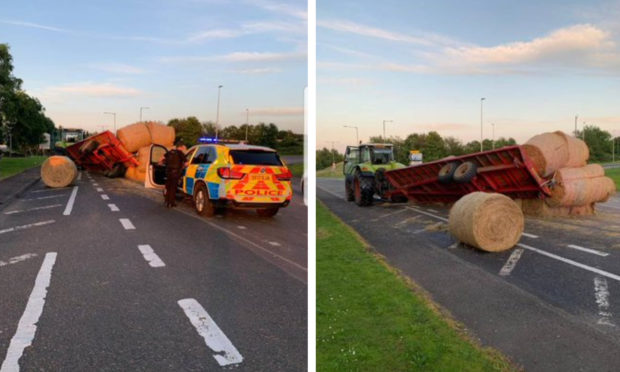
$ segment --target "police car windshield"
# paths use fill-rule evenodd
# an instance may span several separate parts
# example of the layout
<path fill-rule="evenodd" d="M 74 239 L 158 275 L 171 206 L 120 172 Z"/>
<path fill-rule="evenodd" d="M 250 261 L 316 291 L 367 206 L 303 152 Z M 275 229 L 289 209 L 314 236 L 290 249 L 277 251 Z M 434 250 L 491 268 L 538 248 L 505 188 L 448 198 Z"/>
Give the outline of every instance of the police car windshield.
<path fill-rule="evenodd" d="M 235 164 L 254 165 L 266 165 L 281 166 L 282 163 L 277 153 L 257 150 L 231 150 L 230 154 L 232 157 Z"/>

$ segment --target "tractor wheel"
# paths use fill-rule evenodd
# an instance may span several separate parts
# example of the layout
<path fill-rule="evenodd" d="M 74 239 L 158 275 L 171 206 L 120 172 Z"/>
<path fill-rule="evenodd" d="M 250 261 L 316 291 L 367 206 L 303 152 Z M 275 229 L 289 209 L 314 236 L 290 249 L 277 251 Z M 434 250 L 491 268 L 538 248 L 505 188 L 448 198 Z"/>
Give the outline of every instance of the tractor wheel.
<path fill-rule="evenodd" d="M 272 217 L 274 216 L 278 213 L 279 209 L 278 207 L 273 207 L 275 208 L 271 208 L 257 209 L 256 211 L 259 216 L 264 217 Z"/>
<path fill-rule="evenodd" d="M 96 141 L 92 140 L 85 143 L 80 147 L 79 152 L 84 155 L 88 154 L 92 152 L 99 147 L 99 143 Z"/>
<path fill-rule="evenodd" d="M 373 181 L 375 181 L 371 178 L 362 176 L 359 172 L 356 172 L 353 183 L 354 189 L 354 197 L 355 203 L 359 206 L 368 206 L 372 205 L 374 192 Z"/>
<path fill-rule="evenodd" d="M 440 183 L 447 184 L 452 182 L 454 174 L 458 166 L 458 163 L 452 162 L 451 163 L 445 164 L 439 171 L 438 176 L 438 180 Z"/>
<path fill-rule="evenodd" d="M 464 162 L 456 168 L 453 178 L 455 182 L 460 183 L 465 183 L 470 181 L 476 176 L 477 172 L 477 165 L 472 162 Z"/>
<path fill-rule="evenodd" d="M 209 197 L 208 192 L 204 184 L 200 183 L 196 188 L 194 192 L 194 203 L 196 211 L 199 215 L 203 216 L 210 217 L 214 216 L 215 212 L 215 208 L 214 203 L 210 201 Z"/>
<path fill-rule="evenodd" d="M 355 199 L 354 193 L 353 178 L 352 176 L 345 176 L 345 190 L 346 200 L 349 201 L 354 201 Z"/>

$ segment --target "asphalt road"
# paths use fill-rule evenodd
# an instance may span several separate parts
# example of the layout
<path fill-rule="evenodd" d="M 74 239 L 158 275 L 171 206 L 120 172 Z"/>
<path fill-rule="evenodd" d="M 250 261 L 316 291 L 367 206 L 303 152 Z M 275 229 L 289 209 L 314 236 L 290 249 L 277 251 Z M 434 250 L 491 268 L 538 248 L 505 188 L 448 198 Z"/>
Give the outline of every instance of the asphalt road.
<path fill-rule="evenodd" d="M 125 180 L 109 179 L 83 172 L 76 188 L 47 189 L 39 182 L 0 211 L 0 360 L 2 372 L 12 370 L 17 364 L 24 370 L 49 370 L 214 371 L 233 368 L 237 370 L 290 371 L 305 370 L 307 365 L 307 328 L 306 241 L 307 211 L 299 197 L 272 219 L 263 219 L 248 211 L 234 211 L 213 219 L 199 218 L 185 201 L 178 209 L 165 210 L 160 192 L 145 191 L 140 185 Z"/>
<path fill-rule="evenodd" d="M 418 283 L 441 305 L 468 328 L 483 344 L 500 350 L 528 371 L 555 371 L 578 370 L 614 371 L 620 369 L 620 289 L 620 198 L 598 205 L 596 216 L 547 220 L 527 217 L 525 233 L 518 246 L 508 252 L 486 253 L 456 243 L 447 231 L 448 208 L 436 205 L 394 204 L 380 202 L 371 207 L 361 208 L 344 200 L 344 180 L 317 179 L 317 195 L 332 211 L 361 234 L 388 262 Z"/>

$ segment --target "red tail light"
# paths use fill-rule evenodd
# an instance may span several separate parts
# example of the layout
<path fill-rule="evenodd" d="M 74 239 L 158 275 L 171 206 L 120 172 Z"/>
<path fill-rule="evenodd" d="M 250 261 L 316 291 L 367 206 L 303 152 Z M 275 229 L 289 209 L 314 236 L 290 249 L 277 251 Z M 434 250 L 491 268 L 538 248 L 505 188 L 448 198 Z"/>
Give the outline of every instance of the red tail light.
<path fill-rule="evenodd" d="M 231 168 L 225 167 L 220 167 L 222 168 L 218 168 L 218 174 L 220 178 L 227 179 L 242 179 L 245 175 L 244 173 L 232 170 Z"/>
<path fill-rule="evenodd" d="M 283 173 L 275 175 L 278 180 L 283 181 L 290 181 L 292 177 L 292 174 L 289 169 L 286 169 Z"/>

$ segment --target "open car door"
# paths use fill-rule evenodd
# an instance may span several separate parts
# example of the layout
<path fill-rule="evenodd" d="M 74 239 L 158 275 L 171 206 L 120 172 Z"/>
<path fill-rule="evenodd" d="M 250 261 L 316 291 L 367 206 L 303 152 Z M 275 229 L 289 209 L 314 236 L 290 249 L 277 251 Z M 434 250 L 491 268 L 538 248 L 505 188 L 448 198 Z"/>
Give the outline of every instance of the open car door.
<path fill-rule="evenodd" d="M 166 178 L 166 168 L 163 162 L 164 157 L 168 151 L 164 146 L 153 144 L 150 148 L 148 163 L 147 168 L 147 173 L 145 179 L 145 188 L 152 188 L 161 189 L 165 188 Z"/>

